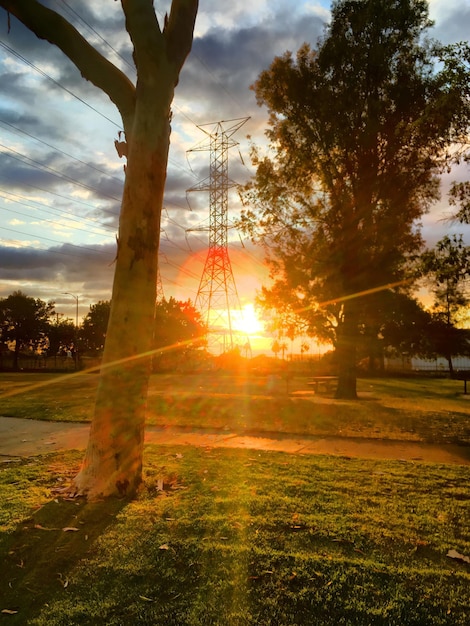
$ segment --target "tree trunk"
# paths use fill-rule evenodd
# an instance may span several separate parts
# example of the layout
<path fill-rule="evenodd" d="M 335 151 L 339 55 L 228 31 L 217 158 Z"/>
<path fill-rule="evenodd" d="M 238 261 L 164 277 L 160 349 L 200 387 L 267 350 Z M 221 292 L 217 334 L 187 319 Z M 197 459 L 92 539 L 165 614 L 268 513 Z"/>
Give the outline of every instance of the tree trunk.
<path fill-rule="evenodd" d="M 165 17 L 162 30 L 156 17 L 153 0 L 120 0 L 127 30 L 133 45 L 133 56 L 137 72 L 137 85 L 133 85 L 126 75 L 103 56 L 62 16 L 35 0 L 0 0 L 0 6 L 19 19 L 39 37 L 59 47 L 76 66 L 84 77 L 109 96 L 121 114 L 127 145 L 128 160 L 120 218 L 118 246 L 110 315 L 93 421 L 83 466 L 75 478 L 71 489 L 73 493 L 86 495 L 91 499 L 113 495 L 132 495 L 142 480 L 142 456 L 147 392 L 153 344 L 158 251 L 161 213 L 168 155 L 170 128 L 170 108 L 180 71 L 191 48 L 199 0 L 172 0 L 170 12 Z"/>
<path fill-rule="evenodd" d="M 336 355 L 338 366 L 338 384 L 335 396 L 338 399 L 357 399 L 356 377 L 357 379 L 356 364 L 357 342 L 358 337 L 357 332 L 357 318 L 354 303 L 352 301 L 344 303 L 344 316 L 341 325 L 338 329 L 337 343 L 336 348 Z"/>
<path fill-rule="evenodd" d="M 74 480 L 74 491 L 78 494 L 85 494 L 91 499 L 113 495 L 132 495 L 142 481 L 142 456 L 148 382 L 151 369 L 155 307 L 159 234 L 170 134 L 169 111 L 174 89 L 165 88 L 161 79 L 159 93 L 166 93 L 167 98 L 158 102 L 155 94 L 149 103 L 144 99 L 137 108 L 131 138 L 128 144 L 129 151 L 120 221 L 118 247 L 109 322 L 94 415 L 87 449 L 82 469 Z"/>

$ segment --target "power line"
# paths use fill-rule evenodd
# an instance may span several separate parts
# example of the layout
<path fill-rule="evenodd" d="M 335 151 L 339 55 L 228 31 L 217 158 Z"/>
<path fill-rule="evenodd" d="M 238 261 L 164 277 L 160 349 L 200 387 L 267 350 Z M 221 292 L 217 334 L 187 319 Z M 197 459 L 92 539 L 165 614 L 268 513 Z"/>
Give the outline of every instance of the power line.
<path fill-rule="evenodd" d="M 39 68 L 12 48 L 0 40 L 0 45 L 11 54 L 39 73 L 39 74 L 48 79 L 60 88 L 102 117 L 115 126 L 120 129 L 122 129 L 122 124 L 118 124 L 113 120 L 106 116 L 73 92 Z"/>
<path fill-rule="evenodd" d="M 7 208 L 8 207 L 0 206 L 0 210 L 6 211 L 13 214 L 31 219 L 35 218 L 42 222 L 50 223 L 50 224 L 77 231 L 81 231 L 90 234 L 90 230 L 77 226 L 66 224 L 62 224 L 56 220 L 52 220 L 42 217 L 36 216 Z M 99 235 L 104 236 L 110 236 L 109 234 L 105 234 L 101 232 L 92 232 L 91 234 Z M 64 219 L 81 224 L 82 223 L 74 219 L 69 217 L 65 217 Z M 31 208 L 34 210 L 38 210 L 34 207 L 32 207 L 22 203 L 21 204 L 27 208 Z M 43 209 L 40 210 L 46 213 L 48 212 Z M 0 197 L 6 197 L 0 195 Z"/>
<path fill-rule="evenodd" d="M 122 180 L 116 178 L 103 170 L 100 169 L 95 166 L 80 159 L 48 143 L 32 134 L 25 131 L 2 119 L 0 119 L 0 123 L 11 128 L 20 133 L 42 144 L 63 155 L 76 161 L 81 164 L 86 166 L 93 170 L 106 176 L 111 180 L 113 180 L 122 185 Z"/>
<path fill-rule="evenodd" d="M 13 232 L 38 239 L 51 242 L 56 243 L 63 245 L 67 245 L 74 248 L 84 250 L 98 254 L 108 255 L 109 254 L 101 250 L 96 250 L 96 249 L 85 246 L 78 245 L 38 235 L 34 234 L 28 233 L 14 229 L 9 228 L 2 226 L 0 226 L 1 229 L 6 231 Z M 77 255 L 68 255 L 71 256 L 79 256 Z M 54 252 L 50 248 L 49 251 Z"/>
<path fill-rule="evenodd" d="M 77 12 L 64 0 L 61 0 L 62 4 L 67 8 L 70 13 L 74 15 L 93 33 L 108 47 L 112 50 L 117 57 L 120 58 L 135 74 L 136 68 L 114 48 L 106 39 Z M 59 4 L 58 0 L 55 1 Z"/>
<path fill-rule="evenodd" d="M 97 189 L 80 182 L 73 178 L 59 172 L 53 168 L 33 159 L 10 147 L 0 143 L 0 148 L 4 148 L 7 152 L 2 153 L 19 161 L 26 160 L 32 162 L 25 164 L 37 169 L 46 170 L 54 176 L 77 185 L 89 191 L 97 192 L 97 194 L 114 201 L 120 202 L 120 199 L 103 193 Z"/>
<path fill-rule="evenodd" d="M 100 228 L 115 233 L 117 228 L 103 224 L 92 218 L 82 217 L 78 220 L 75 213 L 62 209 L 62 211 L 58 211 L 52 206 L 42 203 L 12 192 L 2 191 L 0 196 L 9 202 L 13 202 L 34 210 L 39 210 L 44 213 L 60 217 L 64 215 L 66 219 L 85 225 L 84 222 L 88 222 L 93 226 L 91 227 Z"/>
<path fill-rule="evenodd" d="M 52 191 L 29 183 L 25 181 L 20 182 L 22 185 L 51 195 L 68 201 L 72 203 L 81 205 L 92 209 L 96 211 L 98 209 L 96 205 L 91 204 L 82 200 L 61 194 Z M 112 211 L 100 208 L 99 210 L 109 213 L 115 218 L 118 216 L 112 212 Z"/>

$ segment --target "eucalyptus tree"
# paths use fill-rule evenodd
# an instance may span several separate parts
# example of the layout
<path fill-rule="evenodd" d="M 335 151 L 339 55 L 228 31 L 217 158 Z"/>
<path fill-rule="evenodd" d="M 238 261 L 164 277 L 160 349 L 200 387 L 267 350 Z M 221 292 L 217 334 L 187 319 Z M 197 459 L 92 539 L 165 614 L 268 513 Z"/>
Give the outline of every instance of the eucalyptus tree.
<path fill-rule="evenodd" d="M 86 455 L 81 470 L 74 480 L 73 492 L 95 498 L 114 494 L 124 495 L 133 494 L 142 479 L 142 460 L 146 402 L 150 369 L 154 320 L 160 223 L 169 148 L 171 105 L 181 69 L 192 45 L 193 33 L 199 0 L 172 0 L 171 9 L 161 26 L 156 15 L 153 0 L 122 0 L 115 8 L 124 12 L 126 30 L 133 47 L 133 58 L 137 75 L 135 84 L 93 46 L 62 16 L 36 0 L 0 0 L 0 5 L 39 37 L 58 47 L 75 65 L 83 77 L 108 95 L 121 115 L 125 141 L 118 146 L 120 153 L 128 156 L 121 208 L 110 317 L 95 408 Z"/>
<path fill-rule="evenodd" d="M 331 335 L 339 365 L 338 398 L 356 398 L 356 355 L 361 329 L 367 315 L 368 295 L 405 282 L 409 256 L 419 250 L 423 243 L 417 223 L 439 194 L 439 174 L 452 158 L 447 148 L 466 134 L 469 124 L 470 75 L 468 46 L 443 47 L 424 38 L 430 26 L 427 1 L 419 0 L 337 0 L 332 3 L 331 23 L 315 47 L 303 44 L 295 56 L 290 51 L 275 59 L 253 85 L 258 104 L 268 107 L 270 152 L 265 156 L 255 147 L 252 154 L 257 173 L 243 196 L 248 205 L 241 222 L 265 248 L 286 299 L 309 321 L 311 334 Z"/>

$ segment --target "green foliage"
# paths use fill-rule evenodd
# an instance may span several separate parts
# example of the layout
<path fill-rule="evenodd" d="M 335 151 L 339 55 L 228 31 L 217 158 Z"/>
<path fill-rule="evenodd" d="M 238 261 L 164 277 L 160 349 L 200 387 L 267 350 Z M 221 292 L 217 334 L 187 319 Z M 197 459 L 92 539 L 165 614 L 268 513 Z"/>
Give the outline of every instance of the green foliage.
<path fill-rule="evenodd" d="M 1 534 L 0 547 L 4 561 L 0 594 L 2 607 L 19 611 L 4 618 L 12 625 L 50 626 L 125 625 L 173 626 L 226 625 L 306 626 L 315 623 L 330 626 L 422 626 L 465 626 L 470 618 L 470 575 L 467 565 L 445 557 L 449 549 L 470 555 L 469 467 L 301 456 L 243 450 L 207 451 L 188 448 L 158 448 L 146 447 L 144 487 L 136 501 L 89 504 L 36 497 L 36 503 L 44 505 L 25 522 L 21 509 L 16 512 L 17 532 L 10 528 Z M 78 460 L 75 456 L 50 456 L 35 461 L 27 470 L 31 486 L 50 489 L 57 485 L 57 472 L 70 473 Z M 0 491 L 24 471 L 10 467 L 1 471 Z M 25 485 L 15 496 L 28 507 L 28 489 Z M 8 504 L 0 496 L 0 515 Z M 62 528 L 71 526 L 79 530 L 65 533 Z"/>
<path fill-rule="evenodd" d="M 307 319 L 311 333 L 322 338 L 329 332 L 340 355 L 340 384 L 346 395 L 355 396 L 354 366 L 361 325 L 366 324 L 368 311 L 364 295 L 390 284 L 401 284 L 408 280 L 408 258 L 423 244 L 416 223 L 438 195 L 438 175 L 451 160 L 445 150 L 469 128 L 469 46 L 443 47 L 426 43 L 425 34 L 430 25 L 426 1 L 395 2 L 339 0 L 333 3 L 330 28 L 314 50 L 304 44 L 295 57 L 289 52 L 275 59 L 269 69 L 262 72 L 253 87 L 259 104 L 267 106 L 271 117 L 267 132 L 274 158 L 263 157 L 255 148 L 253 158 L 257 171 L 255 179 L 245 190 L 245 200 L 257 209 L 246 211 L 241 223 L 264 245 L 274 273 L 280 277 L 276 288 L 290 305 Z"/>
<path fill-rule="evenodd" d="M 154 361 L 156 369 L 173 369 L 179 366 L 188 366 L 194 358 L 195 351 L 205 344 L 206 327 L 202 320 L 200 313 L 196 310 L 190 300 L 184 301 L 178 301 L 171 296 L 169 300 L 164 299 L 157 302 L 155 312 L 155 324 L 154 343 L 157 354 Z"/>

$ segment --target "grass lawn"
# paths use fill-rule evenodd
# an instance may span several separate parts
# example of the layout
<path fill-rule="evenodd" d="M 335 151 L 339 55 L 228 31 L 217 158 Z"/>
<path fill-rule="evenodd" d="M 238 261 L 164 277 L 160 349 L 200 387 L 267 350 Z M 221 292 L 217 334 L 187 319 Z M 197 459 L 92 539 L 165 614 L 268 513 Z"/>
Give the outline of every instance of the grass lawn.
<path fill-rule="evenodd" d="M 0 590 L 0 617 L 0 623 L 39 626 L 125 625 L 203 626 L 293 626 L 297 625 L 366 626 L 462 626 L 470 624 L 470 564 L 446 556 L 450 548 L 470 556 L 470 468 L 466 467 L 325 457 L 312 457 L 243 450 L 206 450 L 147 446 L 145 462 L 145 487 L 136 500 L 90 504 L 57 499 L 52 490 L 77 469 L 77 453 L 58 454 L 0 465 L 0 557 L 3 561 Z"/>
<path fill-rule="evenodd" d="M 336 435 L 411 440 L 438 443 L 452 442 L 466 445 L 470 444 L 470 395 L 463 395 L 463 382 L 445 379 L 358 379 L 359 402 L 334 401 L 329 394 L 312 395 L 305 378 L 295 378 L 289 381 L 288 389 L 285 380 L 278 379 L 273 391 L 266 377 L 231 376 L 220 374 L 201 375 L 155 375 L 151 377 L 147 417 L 149 424 L 171 427 L 223 429 L 233 431 L 322 435 Z M 0 376 L 0 415 L 40 419 L 74 421 L 91 420 L 98 375 L 4 374 Z"/>

